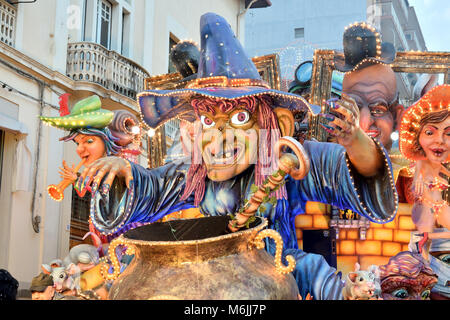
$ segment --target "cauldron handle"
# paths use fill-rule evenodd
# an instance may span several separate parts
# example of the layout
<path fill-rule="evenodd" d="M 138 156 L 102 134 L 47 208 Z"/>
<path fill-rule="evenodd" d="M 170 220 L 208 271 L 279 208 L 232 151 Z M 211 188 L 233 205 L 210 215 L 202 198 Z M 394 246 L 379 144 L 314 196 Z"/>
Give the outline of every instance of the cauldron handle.
<path fill-rule="evenodd" d="M 131 255 L 135 253 L 135 248 L 127 244 L 123 236 L 121 235 L 110 243 L 108 250 L 108 255 L 112 265 L 113 269 L 113 273 L 111 275 L 108 271 L 110 265 L 106 263 L 102 265 L 101 271 L 102 275 L 105 280 L 116 280 L 120 273 L 120 263 L 116 253 L 116 248 L 121 245 L 122 246 L 128 246 L 125 253 Z"/>
<path fill-rule="evenodd" d="M 265 245 L 263 239 L 267 237 L 271 238 L 275 241 L 276 247 L 276 251 L 274 260 L 277 272 L 281 274 L 286 274 L 292 272 L 296 266 L 296 262 L 295 258 L 291 255 L 287 255 L 286 259 L 289 265 L 285 266 L 282 263 L 282 257 L 283 241 L 280 234 L 276 231 L 272 229 L 264 229 L 256 235 L 256 236 L 253 240 L 253 245 L 258 249 L 264 249 Z"/>

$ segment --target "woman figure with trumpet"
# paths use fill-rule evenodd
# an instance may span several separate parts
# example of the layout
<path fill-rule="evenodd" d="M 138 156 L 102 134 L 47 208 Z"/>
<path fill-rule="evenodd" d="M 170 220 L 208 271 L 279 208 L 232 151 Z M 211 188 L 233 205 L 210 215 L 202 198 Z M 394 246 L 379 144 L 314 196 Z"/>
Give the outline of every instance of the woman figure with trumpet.
<path fill-rule="evenodd" d="M 75 104 L 69 113 L 67 104 L 68 94 L 65 94 L 60 97 L 60 117 L 41 117 L 41 120 L 48 125 L 69 131 L 69 134 L 61 138 L 60 141 L 74 141 L 77 146 L 76 151 L 82 161 L 76 166 L 69 167 L 64 160 L 59 172 L 62 180 L 58 185 L 49 185 L 48 192 L 54 201 L 61 201 L 64 197 L 63 192 L 66 187 L 73 183 L 76 191 L 80 197 L 84 197 L 87 191 L 91 191 L 90 179 L 85 179 L 83 184 L 74 183 L 78 180 L 78 171 L 83 165 L 88 166 L 96 160 L 106 156 L 111 156 L 118 155 L 122 148 L 118 143 L 119 139 L 115 137 L 107 127 L 113 120 L 114 116 L 113 112 L 101 108 L 101 100 L 97 95 L 93 95 L 79 101 Z M 90 221 L 89 226 L 90 231 L 100 236 L 101 242 L 106 242 L 104 238 L 98 234 Z M 96 245 L 100 245 L 97 238 L 93 240 Z"/>

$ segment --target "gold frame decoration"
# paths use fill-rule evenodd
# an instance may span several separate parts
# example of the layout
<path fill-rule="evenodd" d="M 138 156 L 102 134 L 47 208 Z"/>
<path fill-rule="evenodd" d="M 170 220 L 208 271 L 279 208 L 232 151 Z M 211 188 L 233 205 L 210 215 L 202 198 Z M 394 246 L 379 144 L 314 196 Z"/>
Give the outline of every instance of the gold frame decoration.
<path fill-rule="evenodd" d="M 428 52 L 411 51 L 407 52 L 397 52 L 395 60 L 391 65 L 394 72 L 411 73 L 435 73 L 444 74 L 444 83 L 450 84 L 450 52 Z M 334 67 L 334 57 L 343 53 L 332 50 L 316 50 L 314 54 L 311 87 L 310 103 L 322 106 L 322 112 L 327 114 L 326 106 L 322 104 L 322 101 L 330 99 L 332 74 Z M 326 141 L 327 135 L 325 131 L 319 126 L 320 117 L 309 115 L 309 122 L 308 139 L 314 138 L 320 141 Z"/>
<path fill-rule="evenodd" d="M 272 89 L 280 90 L 281 84 L 279 75 L 280 75 L 279 59 L 277 54 L 272 54 L 268 55 L 251 58 L 261 76 L 264 81 L 267 82 Z M 184 81 L 180 73 L 176 72 L 149 77 L 144 80 L 144 90 L 173 90 L 186 87 L 189 81 Z"/>

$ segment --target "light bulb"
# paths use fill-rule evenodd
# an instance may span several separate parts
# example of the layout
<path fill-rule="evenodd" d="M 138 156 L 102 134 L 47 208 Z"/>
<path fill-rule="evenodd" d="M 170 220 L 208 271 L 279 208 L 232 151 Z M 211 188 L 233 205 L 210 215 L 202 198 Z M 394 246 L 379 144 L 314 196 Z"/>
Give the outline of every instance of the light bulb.
<path fill-rule="evenodd" d="M 134 126 L 131 128 L 131 132 L 136 135 L 137 134 L 139 134 L 140 130 L 139 126 Z"/>
<path fill-rule="evenodd" d="M 155 130 L 151 128 L 150 128 L 147 133 L 149 137 L 153 137 L 155 134 Z"/>
<path fill-rule="evenodd" d="M 399 138 L 399 134 L 396 130 L 395 132 L 392 132 L 391 137 L 391 138 L 393 141 L 397 141 Z"/>

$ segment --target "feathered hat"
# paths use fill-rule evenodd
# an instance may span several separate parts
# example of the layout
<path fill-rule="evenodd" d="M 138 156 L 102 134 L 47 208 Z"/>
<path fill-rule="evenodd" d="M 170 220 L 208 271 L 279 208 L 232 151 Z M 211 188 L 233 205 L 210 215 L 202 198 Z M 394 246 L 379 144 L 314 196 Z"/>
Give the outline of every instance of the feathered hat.
<path fill-rule="evenodd" d="M 376 28 L 365 22 L 356 22 L 346 27 L 343 36 L 343 55 L 335 55 L 334 61 L 334 65 L 337 70 L 343 72 L 348 72 L 357 70 L 376 63 L 387 64 L 391 64 L 395 59 L 396 51 L 393 45 L 388 42 L 382 42 L 380 33 L 376 29 Z"/>
<path fill-rule="evenodd" d="M 242 46 L 236 37 L 227 21 L 222 17 L 213 13 L 205 13 L 200 20 L 201 46 L 199 65 L 196 79 L 190 81 L 186 88 L 174 90 L 149 90 L 138 94 L 137 100 L 141 110 L 141 116 L 144 122 L 151 128 L 155 129 L 169 120 L 176 117 L 183 118 L 190 121 L 194 120 L 192 107 L 189 102 L 189 97 L 196 95 L 213 98 L 224 99 L 237 99 L 248 96 L 269 95 L 274 99 L 274 106 L 295 109 L 305 109 L 310 111 L 315 115 L 321 111 L 320 106 L 310 105 L 302 96 L 272 89 L 262 79 L 251 59 L 248 58 Z"/>
<path fill-rule="evenodd" d="M 444 84 L 445 85 L 440 85 L 433 88 L 429 91 L 418 101 L 407 109 L 403 115 L 400 126 L 399 148 L 403 155 L 410 160 L 421 160 L 423 157 L 417 142 L 421 129 L 420 122 L 424 115 L 434 112 L 437 112 L 445 110 L 450 111 L 450 85 Z"/>
<path fill-rule="evenodd" d="M 40 119 L 45 123 L 51 126 L 66 130 L 72 130 L 80 128 L 94 128 L 101 129 L 106 127 L 112 121 L 114 114 L 112 111 L 103 109 L 101 107 L 101 100 L 97 95 L 93 95 L 77 102 L 72 108 L 69 113 L 67 102 L 68 98 L 68 94 L 65 94 L 60 97 L 60 117 L 46 117 L 40 116 Z"/>

